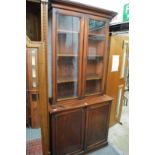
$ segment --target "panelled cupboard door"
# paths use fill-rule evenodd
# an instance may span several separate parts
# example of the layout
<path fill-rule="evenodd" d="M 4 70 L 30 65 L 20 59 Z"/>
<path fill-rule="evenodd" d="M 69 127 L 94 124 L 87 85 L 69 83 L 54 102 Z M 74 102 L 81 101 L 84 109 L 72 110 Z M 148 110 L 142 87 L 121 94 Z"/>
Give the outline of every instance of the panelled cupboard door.
<path fill-rule="evenodd" d="M 55 67 L 53 67 L 53 82 L 54 88 L 53 93 L 53 98 L 55 101 L 64 100 L 72 98 L 78 98 L 81 94 L 80 93 L 81 87 L 80 89 L 81 83 L 81 77 L 82 69 L 81 71 L 82 64 L 82 60 L 83 38 L 83 33 L 84 17 L 79 13 L 72 12 L 70 11 L 66 11 L 59 9 L 55 10 L 57 11 L 54 10 L 54 14 L 55 16 L 53 20 L 56 20 L 54 28 L 55 30 L 54 34 L 55 38 L 52 38 L 56 40 L 54 49 L 53 54 L 53 62 Z"/>
<path fill-rule="evenodd" d="M 104 66 L 106 66 L 105 60 L 106 58 L 106 49 L 108 29 L 108 20 L 102 18 L 91 16 L 89 16 L 85 18 L 85 29 L 84 48 L 84 60 L 83 58 L 84 65 L 83 84 L 83 96 L 87 96 L 97 94 L 103 94 L 104 82 L 105 77 L 104 70 L 105 70 Z"/>
<path fill-rule="evenodd" d="M 86 150 L 90 150 L 96 147 L 98 147 L 102 145 L 106 145 L 107 143 L 108 128 L 109 120 L 109 116 L 110 108 L 111 104 L 107 103 L 109 104 L 100 104 L 88 107 L 87 111 L 86 112 L 86 131 L 85 148 Z"/>
<path fill-rule="evenodd" d="M 84 130 L 84 109 L 80 108 L 82 109 L 77 109 L 75 110 L 64 112 L 57 114 L 55 114 L 52 118 L 52 130 L 53 134 L 52 138 L 53 140 L 52 153 L 54 155 L 66 155 L 77 154 L 81 152 L 83 152 Z"/>

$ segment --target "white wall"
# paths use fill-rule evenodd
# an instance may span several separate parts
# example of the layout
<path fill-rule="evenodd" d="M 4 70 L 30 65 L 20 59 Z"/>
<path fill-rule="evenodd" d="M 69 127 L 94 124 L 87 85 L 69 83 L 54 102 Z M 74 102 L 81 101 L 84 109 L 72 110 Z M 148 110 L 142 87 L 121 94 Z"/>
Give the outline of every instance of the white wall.
<path fill-rule="evenodd" d="M 124 4 L 129 3 L 129 0 L 70 0 L 73 1 L 89 5 L 97 7 L 102 8 L 113 11 L 117 12 L 118 14 L 112 21 L 112 23 L 117 23 L 122 22 L 122 18 L 123 14 L 122 16 L 123 12 L 123 8 Z"/>

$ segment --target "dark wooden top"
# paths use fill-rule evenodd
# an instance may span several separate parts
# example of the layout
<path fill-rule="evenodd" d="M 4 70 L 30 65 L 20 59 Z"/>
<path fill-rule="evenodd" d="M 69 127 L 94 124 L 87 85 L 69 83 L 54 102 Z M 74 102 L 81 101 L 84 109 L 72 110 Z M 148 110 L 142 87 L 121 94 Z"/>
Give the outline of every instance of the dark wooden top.
<path fill-rule="evenodd" d="M 48 3 L 48 0 L 26 0 L 26 1 L 38 3 L 44 2 Z"/>
<path fill-rule="evenodd" d="M 104 96 L 96 96 L 86 97 L 85 99 L 79 100 L 73 100 L 59 101 L 57 104 L 53 105 L 49 105 L 48 109 L 49 109 L 50 114 L 56 113 L 64 111 L 78 108 L 85 107 L 96 104 L 101 103 L 107 102 L 108 101 L 112 101 L 113 99 L 113 98 L 106 95 L 102 95 Z"/>
<path fill-rule="evenodd" d="M 100 14 L 102 16 L 108 15 L 106 17 L 110 19 L 112 19 L 115 15 L 116 17 L 117 13 L 113 11 L 108 10 L 96 7 L 95 7 L 88 5 L 76 2 L 65 0 L 49 0 L 50 3 L 51 1 L 51 7 L 62 8 L 62 6 L 67 8 L 71 10 L 74 10 L 74 8 L 78 8 L 81 10 L 76 10 L 74 11 L 78 11 L 82 13 L 82 12 L 84 13 L 93 14 L 90 12 L 98 13 L 98 15 Z"/>

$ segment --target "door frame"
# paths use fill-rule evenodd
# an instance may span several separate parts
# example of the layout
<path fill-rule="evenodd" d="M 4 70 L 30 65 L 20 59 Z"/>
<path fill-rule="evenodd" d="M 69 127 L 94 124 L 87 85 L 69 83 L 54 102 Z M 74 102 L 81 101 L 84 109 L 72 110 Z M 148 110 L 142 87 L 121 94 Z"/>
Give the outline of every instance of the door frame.
<path fill-rule="evenodd" d="M 119 94 L 119 89 L 122 89 L 122 93 L 120 103 L 120 107 L 118 107 L 118 103 L 117 102 L 116 112 L 116 117 L 115 117 L 117 122 L 121 123 L 121 117 L 123 105 L 124 98 L 125 88 L 125 76 L 127 64 L 127 56 L 129 53 L 128 54 L 129 50 L 128 48 L 129 46 L 129 41 L 126 39 L 123 40 L 122 52 L 121 63 L 120 72 L 120 76 L 119 74 L 120 78 L 120 82 L 118 86 L 118 92 Z M 121 76 L 122 73 L 123 62 L 124 56 L 123 58 L 124 54 L 124 48 L 125 44 L 127 44 L 126 49 L 125 61 L 124 66 L 124 73 L 122 78 L 122 74 Z M 117 113 L 117 106 L 118 108 L 118 116 Z M 117 95 L 117 100 L 118 102 L 118 93 Z M 124 80 L 124 85 L 123 83 Z"/>
<path fill-rule="evenodd" d="M 39 93 L 39 103 L 38 101 L 39 108 L 41 127 L 42 146 L 42 149 L 43 155 L 47 155 L 49 151 L 49 136 L 48 115 L 48 103 L 47 86 L 47 82 L 46 67 L 46 63 L 44 43 L 43 42 L 35 41 L 31 41 L 27 36 L 26 39 L 26 47 L 29 48 L 37 48 L 39 53 L 38 54 L 38 75 L 39 89 L 38 87 Z"/>

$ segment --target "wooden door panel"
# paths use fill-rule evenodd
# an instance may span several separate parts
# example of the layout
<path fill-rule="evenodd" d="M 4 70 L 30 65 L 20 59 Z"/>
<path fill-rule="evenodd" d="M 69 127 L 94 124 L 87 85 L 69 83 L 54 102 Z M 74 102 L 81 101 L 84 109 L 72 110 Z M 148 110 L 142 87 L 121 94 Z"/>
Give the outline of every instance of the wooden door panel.
<path fill-rule="evenodd" d="M 40 128 L 41 124 L 40 126 L 40 121 L 39 106 L 39 99 L 38 101 L 39 97 L 37 93 L 29 93 L 30 100 L 31 106 L 30 110 L 31 108 L 31 124 L 32 128 Z"/>
<path fill-rule="evenodd" d="M 63 155 L 67 154 L 68 155 L 73 153 L 77 153 L 83 151 L 83 147 L 84 127 L 84 113 L 83 109 L 79 109 L 77 110 L 76 110 L 65 112 L 60 113 L 55 115 L 53 119 L 54 119 L 54 123 L 53 126 L 55 129 L 53 133 L 54 136 L 55 134 L 55 143 L 56 141 L 53 151 L 54 152 L 53 154 L 59 155 Z"/>
<path fill-rule="evenodd" d="M 87 115 L 86 113 L 87 118 L 86 133 L 86 149 L 90 149 L 96 145 L 100 144 L 106 141 L 107 139 L 107 134 L 108 118 L 110 108 L 109 105 L 98 105 L 96 106 L 91 106 L 91 107 L 87 109 Z"/>
<path fill-rule="evenodd" d="M 123 60 L 124 54 L 123 48 L 124 46 L 124 41 L 127 40 L 128 40 L 128 36 L 122 35 L 115 35 L 110 37 L 110 42 L 109 57 L 108 70 L 107 75 L 106 90 L 106 94 L 114 98 L 113 103 L 111 108 L 110 125 L 111 126 L 120 121 L 122 105 L 122 98 L 119 100 L 121 101 L 119 105 L 118 106 L 118 102 L 119 104 L 118 99 L 119 88 L 121 85 L 122 89 L 122 93 L 121 97 L 123 97 L 124 92 L 124 88 L 125 82 L 124 78 L 122 75 L 122 69 L 124 58 Z M 119 56 L 119 63 L 118 70 L 116 71 L 112 71 L 112 64 L 113 56 L 115 55 Z M 119 111 L 119 115 L 118 113 Z"/>

